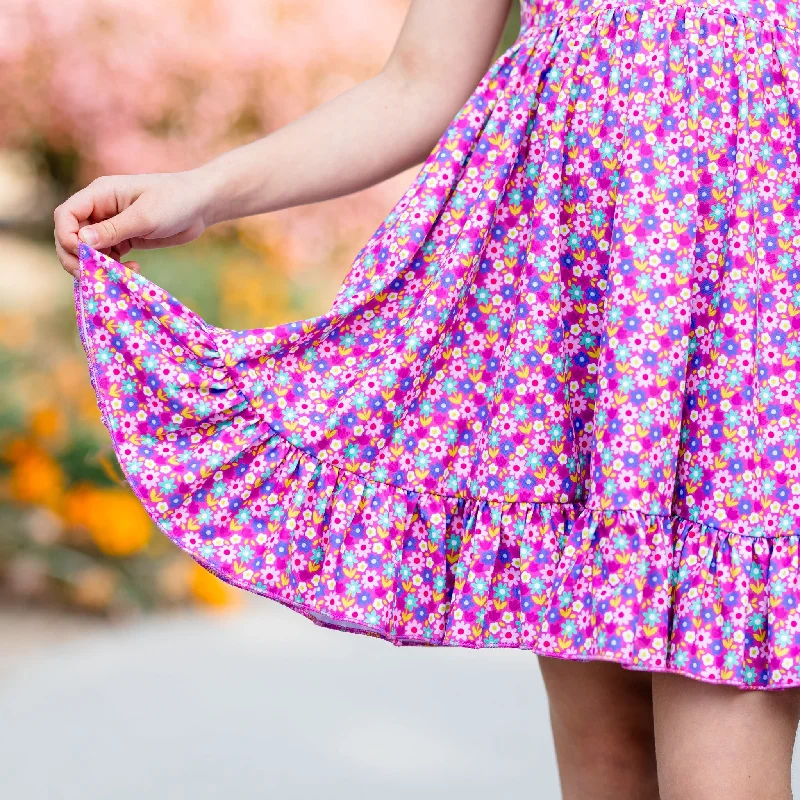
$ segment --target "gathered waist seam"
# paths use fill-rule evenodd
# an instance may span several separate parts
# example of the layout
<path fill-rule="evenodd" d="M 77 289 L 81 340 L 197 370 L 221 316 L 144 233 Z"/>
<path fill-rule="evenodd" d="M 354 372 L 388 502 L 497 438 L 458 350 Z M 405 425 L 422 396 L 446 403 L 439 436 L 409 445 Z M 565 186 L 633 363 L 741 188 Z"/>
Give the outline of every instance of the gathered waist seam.
<path fill-rule="evenodd" d="M 761 17 L 743 12 L 735 7 L 732 3 L 713 0 L 594 0 L 591 4 L 584 6 L 575 5 L 556 12 L 534 10 L 527 15 L 523 13 L 521 30 L 519 36 L 523 37 L 534 31 L 540 31 L 544 28 L 562 25 L 576 18 L 584 17 L 593 18 L 604 12 L 616 10 L 665 10 L 671 8 L 690 8 L 694 11 L 705 13 L 711 12 L 737 19 L 750 20 L 762 26 L 779 28 L 795 35 L 798 31 L 796 20 L 789 23 L 786 15 L 773 14 Z"/>

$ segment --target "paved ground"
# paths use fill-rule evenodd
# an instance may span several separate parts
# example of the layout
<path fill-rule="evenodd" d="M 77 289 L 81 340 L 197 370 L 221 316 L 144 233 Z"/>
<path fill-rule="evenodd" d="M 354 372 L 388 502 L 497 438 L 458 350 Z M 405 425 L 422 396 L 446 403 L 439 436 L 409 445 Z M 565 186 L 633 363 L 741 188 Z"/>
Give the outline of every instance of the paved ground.
<path fill-rule="evenodd" d="M 237 614 L 149 619 L 126 627 L 59 625 L 37 618 L 13 622 L 0 614 L 0 637 L 5 655 L 0 661 L 0 771 L 4 796 L 21 800 L 217 800 L 228 797 L 351 800 L 437 800 L 441 798 L 557 800 L 558 791 L 544 695 L 534 656 L 524 652 L 397 648 L 375 639 L 325 630 L 272 603 L 257 600 Z"/>
<path fill-rule="evenodd" d="M 505 798 L 558 798 L 557 785 L 541 683 L 534 656 L 526 653 L 398 648 L 367 637 L 325 630 L 274 604 L 261 602 L 236 615 L 158 619 L 119 629 L 98 628 L 57 640 L 45 649 L 18 648 L 19 658 L 0 666 L 0 766 L 4 796 L 24 800 L 161 800 L 217 800 L 221 797 L 345 798 L 486 800 L 503 787 Z"/>

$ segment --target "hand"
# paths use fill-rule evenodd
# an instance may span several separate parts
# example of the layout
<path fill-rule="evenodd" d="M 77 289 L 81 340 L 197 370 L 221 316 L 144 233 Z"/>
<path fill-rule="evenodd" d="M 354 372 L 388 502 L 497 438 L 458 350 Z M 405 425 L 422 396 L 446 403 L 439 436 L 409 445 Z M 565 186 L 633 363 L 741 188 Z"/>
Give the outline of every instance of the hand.
<path fill-rule="evenodd" d="M 182 172 L 100 177 L 69 198 L 54 210 L 54 235 L 57 254 L 64 270 L 75 277 L 79 275 L 78 247 L 80 240 L 118 261 L 132 249 L 148 249 L 183 244 L 196 239 L 208 226 L 210 203 L 208 184 L 197 171 Z M 140 267 L 136 261 L 127 261 L 126 266 L 138 271 Z"/>

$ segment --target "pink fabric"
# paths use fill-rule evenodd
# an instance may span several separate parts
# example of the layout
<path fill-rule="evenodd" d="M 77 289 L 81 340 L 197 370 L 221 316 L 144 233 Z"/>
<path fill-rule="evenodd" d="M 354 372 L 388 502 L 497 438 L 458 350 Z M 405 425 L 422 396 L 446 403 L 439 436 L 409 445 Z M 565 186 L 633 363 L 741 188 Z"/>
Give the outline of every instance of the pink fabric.
<path fill-rule="evenodd" d="M 800 84 L 795 4 L 594 1 L 523 8 L 520 38 L 495 61 L 421 167 L 418 176 L 357 256 L 329 312 L 318 317 L 263 329 L 232 331 L 212 326 L 149 280 L 84 246 L 75 294 L 79 325 L 101 411 L 128 482 L 163 532 L 208 569 L 230 583 L 293 607 L 321 624 L 378 635 L 395 643 L 519 648 L 566 659 L 615 661 L 631 669 L 678 672 L 702 680 L 761 690 L 800 685 L 800 613 L 797 608 L 800 474 L 800 168 L 797 164 Z"/>

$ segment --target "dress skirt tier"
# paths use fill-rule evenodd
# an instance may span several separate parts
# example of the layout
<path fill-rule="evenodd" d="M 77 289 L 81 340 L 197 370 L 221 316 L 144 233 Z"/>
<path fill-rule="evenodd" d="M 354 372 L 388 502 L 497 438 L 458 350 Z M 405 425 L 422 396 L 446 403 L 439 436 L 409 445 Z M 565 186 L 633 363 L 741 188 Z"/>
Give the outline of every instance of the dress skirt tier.
<path fill-rule="evenodd" d="M 800 686 L 800 162 L 800 54 L 797 0 L 603 0 L 548 2 L 538 8 L 523 0 L 520 36 L 492 65 L 442 135 L 414 180 L 355 258 L 327 314 L 262 329 L 228 330 L 210 324 L 153 282 L 83 244 L 74 293 L 78 324 L 101 414 L 127 481 L 161 531 L 205 568 L 230 584 L 290 606 L 321 625 L 379 636 L 399 645 L 521 648 L 560 659 L 614 661 L 629 669 L 672 673 L 753 690 Z"/>

